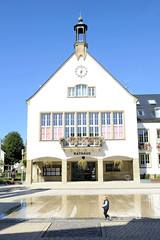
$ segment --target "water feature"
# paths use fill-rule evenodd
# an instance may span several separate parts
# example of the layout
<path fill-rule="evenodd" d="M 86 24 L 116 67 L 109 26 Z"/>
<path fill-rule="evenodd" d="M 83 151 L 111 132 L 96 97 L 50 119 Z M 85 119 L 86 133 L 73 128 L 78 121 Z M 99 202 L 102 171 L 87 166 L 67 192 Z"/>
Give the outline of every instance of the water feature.
<path fill-rule="evenodd" d="M 50 195 L 48 196 L 44 196 L 32 197 L 20 200 L 20 204 L 15 207 L 10 209 L 6 213 L 1 214 L 0 218 L 18 218 L 16 219 L 25 218 L 30 219 L 37 218 L 41 219 L 46 218 L 69 218 L 73 219 L 99 218 L 103 218 L 103 212 L 101 206 L 103 202 L 103 195 L 64 195 L 60 196 Z M 154 218 L 160 217 L 160 194 L 139 194 L 119 195 L 109 194 L 108 198 L 110 202 L 110 207 L 109 214 L 113 217 L 124 217 L 145 218 L 147 217 Z"/>

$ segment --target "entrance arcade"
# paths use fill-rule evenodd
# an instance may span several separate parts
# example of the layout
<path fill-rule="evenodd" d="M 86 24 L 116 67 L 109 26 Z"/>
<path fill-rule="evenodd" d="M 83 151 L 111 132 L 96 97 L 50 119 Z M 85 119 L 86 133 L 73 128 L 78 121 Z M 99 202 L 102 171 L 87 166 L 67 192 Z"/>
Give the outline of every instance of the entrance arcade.
<path fill-rule="evenodd" d="M 96 171 L 95 162 L 87 162 L 87 168 L 84 170 L 83 168 L 79 167 L 77 162 L 72 162 L 72 181 L 95 181 L 96 179 Z"/>

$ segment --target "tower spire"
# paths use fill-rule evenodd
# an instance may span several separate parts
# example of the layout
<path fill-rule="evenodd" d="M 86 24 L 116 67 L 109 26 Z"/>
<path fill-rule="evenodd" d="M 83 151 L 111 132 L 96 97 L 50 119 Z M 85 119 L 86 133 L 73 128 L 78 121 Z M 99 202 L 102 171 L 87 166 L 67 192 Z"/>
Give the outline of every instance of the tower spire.
<path fill-rule="evenodd" d="M 86 34 L 87 28 L 88 28 L 86 24 L 83 23 L 83 19 L 81 15 L 81 10 L 80 13 L 80 17 L 78 19 L 78 25 L 77 23 L 74 27 L 74 31 L 76 32 L 76 41 L 74 45 L 75 51 L 77 58 L 78 60 L 80 56 L 83 56 L 84 60 L 85 59 L 87 52 L 88 44 L 86 42 Z"/>

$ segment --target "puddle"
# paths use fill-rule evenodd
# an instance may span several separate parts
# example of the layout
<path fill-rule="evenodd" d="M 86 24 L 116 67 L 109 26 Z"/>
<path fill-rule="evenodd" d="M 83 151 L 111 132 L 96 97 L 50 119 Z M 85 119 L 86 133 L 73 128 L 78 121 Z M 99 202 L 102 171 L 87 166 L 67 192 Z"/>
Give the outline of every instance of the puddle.
<path fill-rule="evenodd" d="M 60 196 L 45 196 L 28 198 L 24 200 L 22 199 L 20 204 L 15 207 L 10 209 L 6 212 L 0 215 L 0 218 L 13 218 L 22 219 L 43 218 L 59 218 L 78 219 L 82 219 L 103 218 L 103 211 L 102 207 L 103 199 L 103 195 L 64 195 Z M 160 217 L 160 194 L 143 194 L 145 195 L 137 194 L 132 194 L 128 195 L 107 195 L 110 202 L 110 206 L 109 213 L 112 217 L 135 217 L 133 218 L 149 217 L 153 218 L 156 217 Z"/>
<path fill-rule="evenodd" d="M 3 218 L 17 211 L 21 211 L 20 210 L 25 208 L 26 206 L 26 204 L 24 203 L 20 203 L 22 204 L 19 204 L 11 208 L 7 211 L 1 214 L 0 213 L 0 218 Z"/>

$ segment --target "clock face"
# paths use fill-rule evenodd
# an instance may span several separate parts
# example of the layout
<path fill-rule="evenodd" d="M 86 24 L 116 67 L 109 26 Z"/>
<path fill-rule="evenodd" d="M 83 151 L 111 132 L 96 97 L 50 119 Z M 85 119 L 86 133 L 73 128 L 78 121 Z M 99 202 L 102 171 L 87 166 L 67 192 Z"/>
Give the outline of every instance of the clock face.
<path fill-rule="evenodd" d="M 87 72 L 87 68 L 81 65 L 82 66 L 78 66 L 75 71 L 75 72 L 77 76 L 82 78 L 83 77 L 86 75 L 88 71 Z"/>

